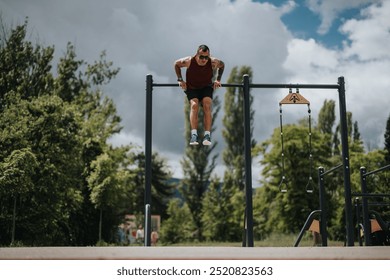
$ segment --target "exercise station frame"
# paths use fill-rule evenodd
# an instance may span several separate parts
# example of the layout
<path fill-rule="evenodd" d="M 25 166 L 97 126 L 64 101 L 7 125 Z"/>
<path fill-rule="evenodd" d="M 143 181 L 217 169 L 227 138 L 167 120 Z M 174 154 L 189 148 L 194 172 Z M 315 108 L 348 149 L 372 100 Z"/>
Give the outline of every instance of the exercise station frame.
<path fill-rule="evenodd" d="M 243 89 L 244 99 L 244 118 L 245 172 L 245 194 L 246 206 L 245 208 L 246 226 L 245 247 L 254 247 L 253 232 L 253 216 L 252 193 L 252 169 L 251 146 L 250 123 L 250 88 L 284 88 L 288 89 L 292 88 L 301 89 L 299 88 L 312 89 L 334 89 L 338 91 L 339 99 L 340 120 L 342 152 L 342 163 L 344 179 L 344 187 L 345 207 L 347 246 L 354 246 L 354 235 L 351 194 L 350 177 L 350 170 L 348 140 L 347 118 L 344 77 L 338 77 L 338 84 L 258 84 L 250 83 L 249 75 L 244 75 L 242 84 L 222 84 L 222 87 L 234 87 Z M 172 83 L 162 84 L 153 82 L 153 78 L 150 74 L 146 76 L 146 109 L 145 132 L 145 246 L 151 246 L 151 191 L 152 165 L 152 100 L 154 87 L 179 87 L 178 83 Z"/>

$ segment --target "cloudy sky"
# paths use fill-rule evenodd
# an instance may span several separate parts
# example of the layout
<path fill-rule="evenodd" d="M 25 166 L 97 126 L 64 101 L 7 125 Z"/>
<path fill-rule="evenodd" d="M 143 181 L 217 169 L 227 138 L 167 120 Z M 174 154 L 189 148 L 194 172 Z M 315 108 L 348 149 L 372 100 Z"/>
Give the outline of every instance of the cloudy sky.
<path fill-rule="evenodd" d="M 145 76 L 152 73 L 155 83 L 172 83 L 177 80 L 172 66 L 175 59 L 194 54 L 198 44 L 208 44 L 212 55 L 223 60 L 226 66 L 222 82 L 226 82 L 232 67 L 247 65 L 253 67 L 253 83 L 336 84 L 339 76 L 345 76 L 347 93 L 347 110 L 352 112 L 354 121 L 358 121 L 362 138 L 368 148 L 383 148 L 385 125 L 389 116 L 390 72 L 390 0 L 308 0 L 304 1 L 270 0 L 251 1 L 247 0 L 138 0 L 0 0 L 0 9 L 3 20 L 10 25 L 20 24 L 28 17 L 31 40 L 39 39 L 40 44 L 55 46 L 57 58 L 63 55 L 68 41 L 75 45 L 78 57 L 91 63 L 99 58 L 99 54 L 105 49 L 108 59 L 121 69 L 118 76 L 106 89 L 106 94 L 113 99 L 123 120 L 123 132 L 111 140 L 116 145 L 135 143 L 143 148 L 145 129 Z M 178 88 L 155 88 L 153 104 L 153 149 L 167 159 L 175 176 L 181 177 L 180 163 L 188 136 L 184 136 L 184 93 Z M 288 93 L 284 90 L 253 89 L 255 116 L 255 137 L 258 142 L 267 139 L 279 124 L 279 111 L 278 102 Z M 300 90 L 311 103 L 312 112 L 315 119 L 325 99 L 334 99 L 338 105 L 338 93 L 333 90 Z M 293 122 L 307 114 L 306 108 L 295 106 L 284 109 L 286 122 Z M 224 148 L 222 136 L 219 129 L 212 137 L 219 142 L 218 152 Z M 216 121 L 217 129 L 221 128 L 222 111 Z M 254 161 L 254 178 L 261 167 Z M 221 88 L 215 93 L 223 98 L 225 90 Z M 222 174 L 223 166 L 219 164 L 217 171 Z"/>

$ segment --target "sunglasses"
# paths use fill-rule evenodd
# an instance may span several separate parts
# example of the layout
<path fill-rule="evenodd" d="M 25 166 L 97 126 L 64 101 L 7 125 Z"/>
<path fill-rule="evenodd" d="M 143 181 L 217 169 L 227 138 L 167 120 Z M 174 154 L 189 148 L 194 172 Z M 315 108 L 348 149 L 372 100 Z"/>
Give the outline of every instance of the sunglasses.
<path fill-rule="evenodd" d="M 207 56 L 199 55 L 199 59 L 204 60 L 208 60 L 209 58 L 209 56 Z"/>

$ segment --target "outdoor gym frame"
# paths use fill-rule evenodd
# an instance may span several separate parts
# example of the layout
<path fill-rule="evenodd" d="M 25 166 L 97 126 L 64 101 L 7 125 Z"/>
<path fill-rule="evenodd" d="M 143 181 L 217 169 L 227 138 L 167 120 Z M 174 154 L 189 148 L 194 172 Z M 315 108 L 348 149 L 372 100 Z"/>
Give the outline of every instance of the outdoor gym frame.
<path fill-rule="evenodd" d="M 350 170 L 349 157 L 347 119 L 345 92 L 345 84 L 344 77 L 338 77 L 338 84 L 256 84 L 250 83 L 249 76 L 244 74 L 242 84 L 222 84 L 222 87 L 234 87 L 243 89 L 244 101 L 244 126 L 245 180 L 245 194 L 246 200 L 245 215 L 246 219 L 245 223 L 246 227 L 245 246 L 250 247 L 254 247 L 253 232 L 253 215 L 252 192 L 252 167 L 251 146 L 250 123 L 250 88 L 284 88 L 288 89 L 292 88 L 319 89 L 337 89 L 339 94 L 340 121 L 341 131 L 342 155 L 342 160 L 344 179 L 344 186 L 345 206 L 347 246 L 354 246 L 354 232 L 352 214 L 351 187 L 350 186 Z M 164 84 L 154 83 L 152 75 L 146 75 L 146 99 L 145 144 L 145 246 L 151 246 L 151 190 L 152 168 L 152 95 L 154 87 L 179 87 L 178 83 Z"/>

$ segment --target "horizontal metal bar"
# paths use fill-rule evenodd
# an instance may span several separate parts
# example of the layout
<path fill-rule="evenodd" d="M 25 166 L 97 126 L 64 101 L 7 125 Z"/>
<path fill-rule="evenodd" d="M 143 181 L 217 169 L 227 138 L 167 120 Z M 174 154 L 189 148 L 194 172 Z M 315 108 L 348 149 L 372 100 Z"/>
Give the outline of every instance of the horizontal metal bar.
<path fill-rule="evenodd" d="M 340 85 L 334 84 L 249 84 L 249 88 L 297 88 L 316 89 L 338 89 Z M 155 87 L 177 87 L 180 85 L 177 83 L 168 83 L 166 84 L 156 83 L 151 84 Z M 225 87 L 243 87 L 243 84 L 223 84 L 220 86 Z"/>
<path fill-rule="evenodd" d="M 223 84 L 220 86 L 225 87 L 243 87 L 243 84 Z"/>
<path fill-rule="evenodd" d="M 357 197 L 355 196 L 360 197 L 390 197 L 390 194 L 388 193 L 353 193 L 350 195 Z"/>
<path fill-rule="evenodd" d="M 390 203 L 382 203 L 379 202 L 375 203 L 368 203 L 368 206 L 390 206 Z"/>
<path fill-rule="evenodd" d="M 370 172 L 365 173 L 363 176 L 366 177 L 373 174 L 380 172 L 387 169 L 390 169 L 390 165 L 388 165 L 383 167 L 382 167 L 378 169 L 374 170 Z"/>
<path fill-rule="evenodd" d="M 340 85 L 336 84 L 250 84 L 249 87 L 252 88 L 303 88 L 322 89 L 338 89 Z"/>
<path fill-rule="evenodd" d="M 344 165 L 342 164 L 340 164 L 328 170 L 322 174 L 321 175 L 323 176 L 332 172 L 338 169 Z"/>
<path fill-rule="evenodd" d="M 178 87 L 179 85 L 178 83 L 172 84 L 173 83 L 163 84 L 153 83 L 153 86 L 156 87 Z M 221 84 L 222 87 L 243 87 L 243 84 Z"/>
<path fill-rule="evenodd" d="M 177 83 L 171 84 L 167 83 L 169 84 L 159 84 L 153 83 L 152 86 L 155 87 L 177 87 L 180 85 Z"/>

